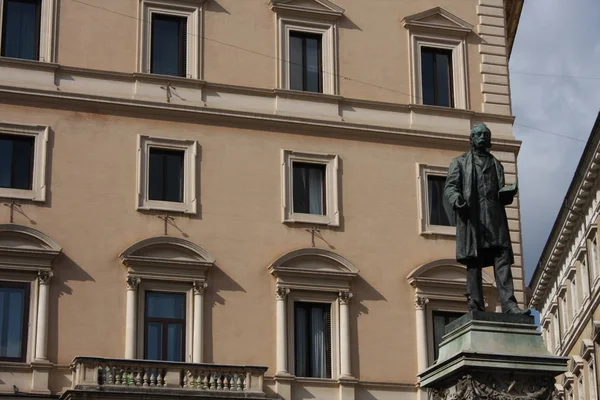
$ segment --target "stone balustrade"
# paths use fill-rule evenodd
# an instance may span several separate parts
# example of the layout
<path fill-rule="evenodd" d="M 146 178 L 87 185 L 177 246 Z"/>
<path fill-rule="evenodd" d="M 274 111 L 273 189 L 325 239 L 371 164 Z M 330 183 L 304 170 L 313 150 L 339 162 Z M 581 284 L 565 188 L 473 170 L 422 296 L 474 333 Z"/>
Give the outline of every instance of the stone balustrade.
<path fill-rule="evenodd" d="M 180 389 L 186 391 L 222 391 L 244 395 L 250 392 L 256 395 L 264 395 L 263 386 L 263 380 L 267 367 L 255 366 L 205 364 L 140 360 L 97 358 L 92 357 L 76 357 L 71 364 L 72 374 L 72 389 L 81 390 L 104 390 L 109 389 L 147 390 Z"/>

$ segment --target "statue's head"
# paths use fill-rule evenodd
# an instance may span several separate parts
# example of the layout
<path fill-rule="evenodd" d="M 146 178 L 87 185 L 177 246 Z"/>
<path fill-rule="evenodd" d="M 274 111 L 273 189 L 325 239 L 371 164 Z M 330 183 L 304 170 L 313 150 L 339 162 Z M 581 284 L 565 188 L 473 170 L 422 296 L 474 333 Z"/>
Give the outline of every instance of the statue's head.
<path fill-rule="evenodd" d="M 491 132 L 487 126 L 483 122 L 474 126 L 471 131 L 470 140 L 471 148 L 476 149 L 482 151 L 488 151 L 491 147 Z"/>

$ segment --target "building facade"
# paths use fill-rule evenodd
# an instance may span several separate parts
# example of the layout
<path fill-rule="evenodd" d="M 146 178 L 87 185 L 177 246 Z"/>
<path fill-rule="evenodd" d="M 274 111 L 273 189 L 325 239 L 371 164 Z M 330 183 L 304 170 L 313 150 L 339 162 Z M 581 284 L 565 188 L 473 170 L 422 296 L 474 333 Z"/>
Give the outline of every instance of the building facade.
<path fill-rule="evenodd" d="M 593 128 L 574 176 L 530 284 L 532 291 L 531 306 L 539 310 L 542 330 L 548 350 L 555 354 L 570 357 L 569 370 L 559 381 L 560 389 L 565 393 L 565 399 L 598 399 L 598 374 L 596 364 L 600 335 L 600 273 L 598 223 L 600 219 L 600 179 L 598 175 L 600 156 L 600 115 Z"/>
<path fill-rule="evenodd" d="M 507 61 L 516 33 L 522 2 L 517 0 L 431 0 L 409 1 L 305 0 L 0 0 L 0 198 L 0 392 L 17 396 L 157 396 L 224 392 L 284 398 L 411 399 L 422 397 L 416 374 L 434 362 L 444 325 L 466 309 L 464 267 L 455 263 L 455 234 L 442 211 L 441 190 L 450 160 L 468 149 L 470 127 L 484 121 L 493 132 L 494 154 L 504 165 L 507 183 L 515 182 L 519 143 L 513 135 Z M 517 199 L 507 210 L 516 263 L 513 269 L 517 300 L 524 305 L 519 207 Z M 489 310 L 497 308 L 492 272 L 484 275 Z"/>

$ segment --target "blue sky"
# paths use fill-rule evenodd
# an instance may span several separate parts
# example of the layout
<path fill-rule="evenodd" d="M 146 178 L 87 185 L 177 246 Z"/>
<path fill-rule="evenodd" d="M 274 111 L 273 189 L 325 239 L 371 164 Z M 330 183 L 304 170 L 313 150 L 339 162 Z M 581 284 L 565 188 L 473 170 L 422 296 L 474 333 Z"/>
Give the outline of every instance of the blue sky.
<path fill-rule="evenodd" d="M 600 10 L 600 0 L 526 0 L 520 22 L 509 65 L 511 74 L 511 92 L 513 104 L 513 113 L 516 117 L 514 130 L 517 138 L 523 142 L 518 161 L 525 276 L 528 283 L 551 230 L 600 107 Z M 575 140 L 551 134 L 540 130 L 571 137 Z"/>

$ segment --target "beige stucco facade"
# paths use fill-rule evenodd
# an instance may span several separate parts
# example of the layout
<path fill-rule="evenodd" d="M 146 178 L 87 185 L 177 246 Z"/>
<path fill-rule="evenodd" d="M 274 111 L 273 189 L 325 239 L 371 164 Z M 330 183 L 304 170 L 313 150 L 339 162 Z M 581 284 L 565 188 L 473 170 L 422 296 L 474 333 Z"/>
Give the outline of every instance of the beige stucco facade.
<path fill-rule="evenodd" d="M 47 6 L 49 57 L 37 62 L 0 57 L 0 133 L 36 126 L 46 133 L 45 157 L 38 160 L 45 174 L 35 198 L 21 199 L 2 192 L 0 247 L 10 252 L 0 262 L 0 281 L 28 276 L 33 286 L 27 357 L 24 363 L 0 362 L 0 391 L 61 394 L 75 385 L 70 362 L 78 355 L 113 359 L 142 358 L 139 314 L 130 314 L 147 282 L 187 292 L 186 362 L 267 366 L 261 392 L 282 398 L 415 399 L 420 395 L 416 374 L 431 362 L 431 311 L 463 309 L 467 306 L 461 293 L 464 270 L 454 262 L 455 241 L 452 233 L 431 231 L 424 221 L 423 170 L 443 170 L 455 156 L 467 150 L 470 126 L 484 121 L 494 132 L 494 153 L 504 165 L 508 183 L 515 181 L 519 143 L 513 136 L 507 70 L 507 20 L 513 21 L 516 9 L 500 0 L 372 1 L 367 7 L 363 0 L 274 2 L 251 0 L 84 0 L 41 0 Z M 194 8 L 198 16 L 195 79 L 152 75 L 143 69 L 143 3 Z M 187 211 L 144 209 L 139 202 L 141 137 L 193 142 L 193 191 Z M 283 221 L 285 204 L 282 151 L 336 155 L 336 223 L 322 224 Z M 281 83 L 278 44 L 280 17 L 325 24 L 332 39 L 331 93 L 315 94 L 287 90 Z M 313 292 L 336 305 L 332 379 L 295 378 L 289 355 L 293 344 L 288 335 L 290 302 Z M 420 105 L 414 73 L 419 36 L 451 41 L 456 56 L 455 95 L 463 101 L 455 109 Z M 41 282 L 8 250 L 19 247 L 33 252 L 48 248 L 30 229 L 51 238 L 60 254 L 52 259 L 48 299 L 42 308 Z M 135 273 L 126 250 L 141 240 L 156 238 L 143 256 L 166 270 L 180 262 L 207 272 L 186 280 L 165 272 L 166 278 L 147 278 L 148 272 Z M 517 301 L 524 303 L 518 199 L 507 210 L 516 262 L 513 270 Z M 285 273 L 290 265 L 308 271 L 303 286 Z M 488 308 L 494 311 L 493 279 L 487 279 Z M 274 266 L 277 259 L 299 249 L 308 249 L 294 258 Z M 160 238 L 177 237 L 177 248 Z M 126 278 L 141 278 L 127 290 Z M 47 343 L 46 354 L 38 358 L 41 343 Z M 47 309 L 47 325 L 37 317 Z M 326 272 L 326 278 L 314 272 L 313 266 Z M 143 255 L 132 251 L 131 260 Z M 46 338 L 38 339 L 45 326 Z"/>

